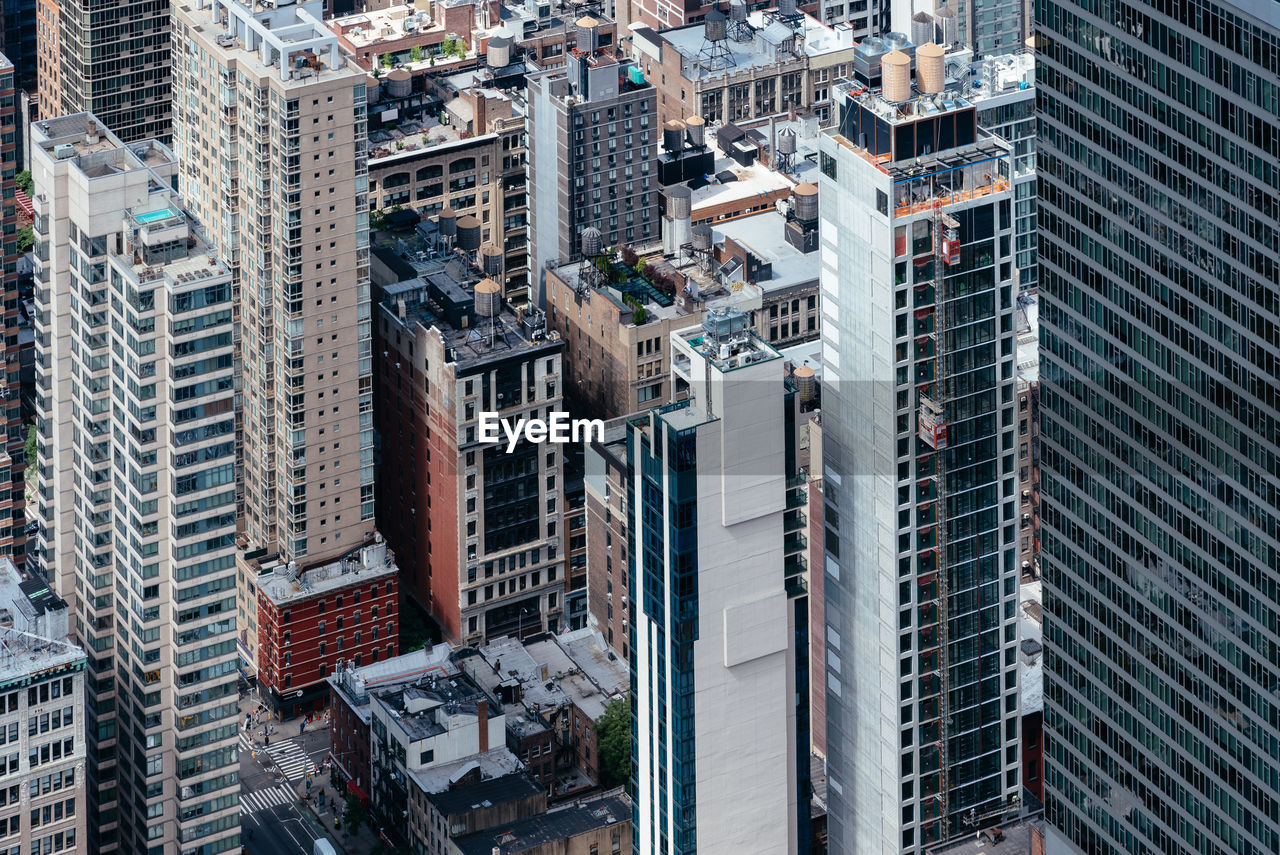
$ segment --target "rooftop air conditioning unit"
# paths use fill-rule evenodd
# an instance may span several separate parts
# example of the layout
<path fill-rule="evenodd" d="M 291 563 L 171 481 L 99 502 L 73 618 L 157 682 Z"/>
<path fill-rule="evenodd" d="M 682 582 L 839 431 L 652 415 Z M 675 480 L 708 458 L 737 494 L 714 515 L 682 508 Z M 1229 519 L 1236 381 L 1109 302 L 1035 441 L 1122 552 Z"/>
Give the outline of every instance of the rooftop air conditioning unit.
<path fill-rule="evenodd" d="M 66 159 L 75 155 L 75 148 L 74 144 L 69 143 L 65 143 L 54 146 L 53 152 L 55 159 Z"/>

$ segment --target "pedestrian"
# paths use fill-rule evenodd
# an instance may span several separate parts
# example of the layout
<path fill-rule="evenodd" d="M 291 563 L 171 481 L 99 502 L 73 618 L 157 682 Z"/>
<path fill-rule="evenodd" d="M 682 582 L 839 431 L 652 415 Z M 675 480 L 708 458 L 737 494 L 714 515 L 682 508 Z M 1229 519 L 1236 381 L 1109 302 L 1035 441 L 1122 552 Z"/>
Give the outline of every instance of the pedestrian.
<path fill-rule="evenodd" d="M 267 737 L 264 737 L 264 747 L 269 746 L 269 736 L 265 736 Z"/>

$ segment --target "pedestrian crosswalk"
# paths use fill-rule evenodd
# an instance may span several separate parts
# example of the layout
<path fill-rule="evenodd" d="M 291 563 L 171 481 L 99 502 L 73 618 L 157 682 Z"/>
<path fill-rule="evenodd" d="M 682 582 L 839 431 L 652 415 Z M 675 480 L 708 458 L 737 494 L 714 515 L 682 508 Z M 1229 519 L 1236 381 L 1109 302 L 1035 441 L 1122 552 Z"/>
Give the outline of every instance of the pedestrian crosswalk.
<path fill-rule="evenodd" d="M 249 792 L 241 792 L 241 815 L 248 816 L 265 809 L 290 804 L 296 801 L 296 797 L 287 785 L 280 785 L 271 788 Z"/>
<path fill-rule="evenodd" d="M 297 780 L 302 778 L 308 773 L 315 774 L 317 767 L 301 746 L 294 742 L 288 741 L 270 746 L 265 749 L 273 761 L 288 780 Z"/>
<path fill-rule="evenodd" d="M 255 747 L 249 736 L 245 733 L 241 732 L 239 737 L 240 751 L 252 751 Z"/>

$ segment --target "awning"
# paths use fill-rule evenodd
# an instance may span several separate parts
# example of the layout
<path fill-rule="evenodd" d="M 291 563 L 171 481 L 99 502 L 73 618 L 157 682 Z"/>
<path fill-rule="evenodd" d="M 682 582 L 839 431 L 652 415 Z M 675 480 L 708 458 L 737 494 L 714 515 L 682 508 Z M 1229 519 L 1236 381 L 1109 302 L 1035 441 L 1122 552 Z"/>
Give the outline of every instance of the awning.
<path fill-rule="evenodd" d="M 362 804 L 368 804 L 369 798 L 353 779 L 347 782 L 347 791 L 352 795 L 358 798 Z"/>

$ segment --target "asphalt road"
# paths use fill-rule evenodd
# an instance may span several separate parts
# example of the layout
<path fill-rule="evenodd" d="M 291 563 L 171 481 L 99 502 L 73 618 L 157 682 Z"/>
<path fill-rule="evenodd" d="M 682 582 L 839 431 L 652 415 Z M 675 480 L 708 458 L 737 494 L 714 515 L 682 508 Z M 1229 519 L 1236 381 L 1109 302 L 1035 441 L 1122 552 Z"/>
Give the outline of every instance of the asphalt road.
<path fill-rule="evenodd" d="M 319 820 L 297 801 L 296 790 L 305 781 L 305 772 L 297 762 L 288 763 L 290 777 L 286 777 L 275 762 L 269 769 L 260 762 L 265 753 L 259 747 L 257 760 L 252 755 L 251 750 L 245 750 L 242 743 L 240 770 L 241 774 L 242 842 L 246 855 L 312 855 L 314 841 L 323 834 Z M 328 732 L 305 733 L 300 739 L 295 728 L 286 722 L 272 736 L 272 749 L 290 741 L 299 748 L 290 755 L 306 755 L 318 766 L 328 752 Z M 261 731 L 255 731 L 256 740 L 261 741 Z M 316 781 L 326 780 L 326 776 L 319 776 Z M 284 755 L 278 750 L 272 753 Z"/>

